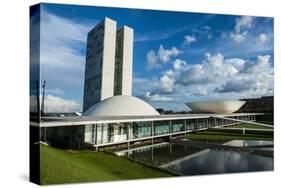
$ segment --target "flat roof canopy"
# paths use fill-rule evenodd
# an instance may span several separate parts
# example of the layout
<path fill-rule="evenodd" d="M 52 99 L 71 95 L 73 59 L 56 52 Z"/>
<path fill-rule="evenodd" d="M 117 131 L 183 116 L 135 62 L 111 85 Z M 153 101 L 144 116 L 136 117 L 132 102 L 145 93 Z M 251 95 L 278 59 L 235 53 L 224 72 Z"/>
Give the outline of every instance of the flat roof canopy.
<path fill-rule="evenodd" d="M 145 121 L 156 121 L 171 120 L 192 119 L 208 118 L 213 117 L 241 116 L 252 115 L 264 115 L 264 113 L 236 113 L 232 114 L 228 114 L 224 115 L 220 114 L 180 114 L 166 115 L 144 116 L 103 116 L 89 117 L 85 116 L 65 117 L 42 117 L 41 121 L 40 123 L 32 122 L 31 121 L 31 126 L 44 127 L 49 127 L 70 126 L 84 125 L 91 124 L 112 123 L 136 122 Z"/>

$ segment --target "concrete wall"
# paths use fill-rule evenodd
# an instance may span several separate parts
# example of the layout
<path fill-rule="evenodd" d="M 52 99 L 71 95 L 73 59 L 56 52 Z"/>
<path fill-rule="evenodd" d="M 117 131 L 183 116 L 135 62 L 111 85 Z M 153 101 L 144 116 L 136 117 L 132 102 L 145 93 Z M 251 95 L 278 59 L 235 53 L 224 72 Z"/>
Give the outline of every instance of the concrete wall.
<path fill-rule="evenodd" d="M 105 99 L 113 96 L 114 88 L 114 77 L 115 57 L 115 53 L 116 33 L 116 22 L 107 18 L 105 20 L 104 41 L 103 61 L 102 68 L 101 90 L 101 96 L 100 100 L 104 100 Z"/>
<path fill-rule="evenodd" d="M 92 106 L 102 100 L 113 96 L 114 78 L 115 54 L 116 30 L 116 22 L 110 19 L 106 18 L 101 22 L 94 28 L 88 33 L 87 44 L 86 60 L 85 71 L 84 88 L 83 107 L 83 113 Z"/>
<path fill-rule="evenodd" d="M 88 33 L 87 44 L 86 64 L 85 69 L 84 94 L 83 101 L 83 113 L 95 104 L 107 98 L 117 95 L 132 95 L 132 72 L 133 50 L 133 29 L 125 26 L 117 30 L 116 28 L 117 22 L 108 18 L 106 18 Z"/>
<path fill-rule="evenodd" d="M 115 69 L 115 76 L 114 95 L 132 95 L 132 72 L 133 50 L 133 38 L 134 31 L 133 29 L 126 26 L 123 27 L 117 30 L 116 47 Z"/>

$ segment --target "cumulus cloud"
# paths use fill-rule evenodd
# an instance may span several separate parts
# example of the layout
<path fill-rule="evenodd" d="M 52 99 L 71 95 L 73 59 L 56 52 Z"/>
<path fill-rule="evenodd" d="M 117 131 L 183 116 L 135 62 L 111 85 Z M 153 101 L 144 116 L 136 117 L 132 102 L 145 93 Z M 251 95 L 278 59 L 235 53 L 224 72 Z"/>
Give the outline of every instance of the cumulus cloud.
<path fill-rule="evenodd" d="M 174 57 L 180 54 L 181 52 L 175 47 L 170 48 L 172 49 L 164 49 L 163 45 L 160 45 L 158 52 L 158 56 L 160 60 L 160 61 L 164 62 L 168 62 L 172 56 L 173 57 Z"/>
<path fill-rule="evenodd" d="M 258 97 L 268 95 L 273 95 L 274 87 L 273 82 L 274 76 L 272 60 L 270 55 L 259 55 L 255 58 L 250 59 L 236 58 L 226 58 L 223 54 L 219 53 L 214 54 L 206 53 L 204 59 L 199 63 L 193 64 L 182 59 L 176 59 L 170 62 L 166 70 L 162 72 L 160 76 L 152 79 L 134 79 L 134 86 L 138 92 L 136 96 L 139 96 L 150 103 L 159 107 L 160 104 L 167 104 L 167 109 L 169 109 L 169 105 L 179 106 L 181 104 L 185 101 L 194 99 L 198 100 L 198 96 L 207 99 L 234 99 Z"/>
<path fill-rule="evenodd" d="M 175 47 L 170 48 L 172 49 L 166 49 L 162 46 L 164 45 L 160 45 L 160 46 L 157 52 L 153 50 L 151 50 L 147 53 L 146 58 L 147 62 L 147 66 L 148 70 L 155 68 L 157 68 L 161 66 L 161 63 L 166 63 L 170 61 L 171 57 L 175 57 L 181 53 L 182 52 Z"/>
<path fill-rule="evenodd" d="M 50 95 L 46 95 L 45 97 L 44 104 L 44 112 L 81 112 L 82 108 L 81 104 L 79 102 L 72 100 L 67 100 L 61 97 L 57 96 Z M 30 96 L 30 110 L 34 112 L 36 111 L 37 104 L 37 100 L 36 96 Z M 41 106 L 42 97 L 40 97 L 40 104 Z"/>
<path fill-rule="evenodd" d="M 173 101 L 173 98 L 159 95 L 160 94 L 152 94 L 149 92 L 147 92 L 142 96 L 139 97 L 147 101 L 156 102 L 166 102 Z"/>
<path fill-rule="evenodd" d="M 176 59 L 173 63 L 172 61 L 173 67 L 173 69 L 176 70 L 180 70 L 184 68 L 184 66 L 185 68 L 187 64 L 184 60 Z"/>
<path fill-rule="evenodd" d="M 156 52 L 152 50 L 151 50 L 147 53 L 146 57 L 147 61 L 147 68 L 148 70 L 160 67 L 160 65 Z"/>
<path fill-rule="evenodd" d="M 230 34 L 230 38 L 237 43 L 241 43 L 241 42 L 245 41 L 246 38 L 248 33 L 249 32 L 245 31 L 240 33 L 235 33 L 231 32 Z"/>
<path fill-rule="evenodd" d="M 235 21 L 234 31 L 232 32 L 230 32 L 229 37 L 234 41 L 237 43 L 241 43 L 241 42 L 245 41 L 248 35 L 248 28 L 249 30 L 252 26 L 254 19 L 254 17 L 250 16 L 242 16 L 238 18 Z"/>
<path fill-rule="evenodd" d="M 40 67 L 41 79 L 47 81 L 47 88 L 61 88 L 59 89 L 46 89 L 46 94 L 62 96 L 75 92 L 78 96 L 82 97 L 83 87 L 83 79 L 85 64 L 85 59 L 86 43 L 87 33 L 97 24 L 97 20 L 81 20 L 74 18 L 70 18 L 54 14 L 55 13 L 50 12 L 43 6 L 40 16 Z"/>
<path fill-rule="evenodd" d="M 259 36 L 259 40 L 263 43 L 270 41 L 269 40 L 269 36 L 267 34 L 263 33 L 262 32 Z"/>
<path fill-rule="evenodd" d="M 132 85 L 133 89 L 132 89 L 134 97 L 135 96 L 141 96 L 145 94 L 143 93 L 150 92 L 151 92 L 151 88 L 155 88 L 157 87 L 155 79 L 157 78 L 152 78 L 152 79 L 145 77 L 147 78 L 142 77 L 138 77 L 134 76 L 133 79 L 133 83 Z"/>
<path fill-rule="evenodd" d="M 252 23 L 254 19 L 254 17 L 250 16 L 242 16 L 238 18 L 237 18 L 235 22 L 235 32 L 237 33 L 241 32 L 242 29 L 248 29 L 252 27 Z"/>
<path fill-rule="evenodd" d="M 43 9 L 41 16 L 41 26 L 40 30 L 41 34 L 40 38 L 41 42 L 40 57 L 41 64 L 46 66 L 61 67 L 68 69 L 75 69 L 80 68 L 81 70 L 84 66 L 85 62 L 84 54 L 79 51 L 80 48 L 84 48 L 88 31 L 96 24 L 96 21 L 92 21 L 95 23 L 89 24 L 84 24 L 80 22 L 76 22 L 72 20 L 52 14 L 47 11 Z"/>
<path fill-rule="evenodd" d="M 161 90 L 168 93 L 172 93 L 174 90 L 174 85 L 175 81 L 173 77 L 172 77 L 167 73 L 168 74 L 164 74 L 161 78 L 160 76 L 160 86 Z"/>
<path fill-rule="evenodd" d="M 226 78 L 232 76 L 238 72 L 238 70 L 224 59 L 223 55 L 219 53 L 214 55 L 208 54 L 207 52 L 205 60 L 200 64 L 196 64 L 194 65 L 182 72 L 181 76 L 180 76 L 178 81 L 182 84 L 184 85 L 197 84 L 209 83 L 219 81 L 224 77 Z M 232 59 L 232 64 L 234 64 L 233 60 Z"/>
<path fill-rule="evenodd" d="M 188 45 L 194 42 L 196 42 L 196 37 L 193 35 L 186 35 L 184 38 L 184 44 L 187 44 Z"/>
<path fill-rule="evenodd" d="M 251 61 L 239 58 L 225 58 L 222 54 L 218 53 L 213 55 L 207 53 L 204 60 L 199 64 L 190 64 L 183 60 L 178 59 L 174 61 L 172 69 L 163 72 L 154 85 L 156 86 L 152 92 L 154 94 L 167 94 L 171 95 L 179 94 L 183 96 L 210 96 L 208 97 L 217 96 L 225 96 L 232 92 L 231 97 L 238 98 L 242 96 L 247 97 L 255 97 L 264 95 L 273 94 L 273 67 L 270 61 L 270 55 L 258 56 L 255 60 Z"/>

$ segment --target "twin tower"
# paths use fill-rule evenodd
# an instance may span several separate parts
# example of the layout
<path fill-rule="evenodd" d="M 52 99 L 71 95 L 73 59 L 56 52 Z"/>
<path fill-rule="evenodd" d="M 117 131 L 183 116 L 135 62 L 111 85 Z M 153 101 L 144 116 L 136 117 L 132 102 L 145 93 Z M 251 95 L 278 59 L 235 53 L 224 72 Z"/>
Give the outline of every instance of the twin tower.
<path fill-rule="evenodd" d="M 132 95 L 132 71 L 133 49 L 133 37 L 134 33 L 133 29 L 126 26 L 117 29 L 117 22 L 106 17 L 105 19 L 98 24 L 88 33 L 87 40 L 86 62 L 84 86 L 83 109 L 83 113 L 93 105 L 107 98 L 117 95 Z"/>

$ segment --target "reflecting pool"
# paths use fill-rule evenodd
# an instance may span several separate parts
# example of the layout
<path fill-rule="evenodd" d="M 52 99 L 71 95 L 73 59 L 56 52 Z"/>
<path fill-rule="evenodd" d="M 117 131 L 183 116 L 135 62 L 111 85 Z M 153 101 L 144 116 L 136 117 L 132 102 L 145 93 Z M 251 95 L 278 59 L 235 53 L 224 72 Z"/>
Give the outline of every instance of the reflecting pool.
<path fill-rule="evenodd" d="M 123 156 L 127 156 L 133 159 L 171 170 L 183 175 L 192 175 L 209 174 L 226 173 L 241 172 L 260 171 L 264 171 L 273 170 L 273 158 L 260 156 L 256 155 L 236 152 L 232 151 L 216 150 L 204 149 L 192 147 L 173 144 L 165 142 L 165 143 L 158 144 L 132 149 L 133 150 L 120 151 L 116 154 Z M 234 141 L 227 142 L 226 145 L 239 146 L 253 146 L 272 145 L 274 142 L 266 141 L 250 141 L 232 140 Z"/>

